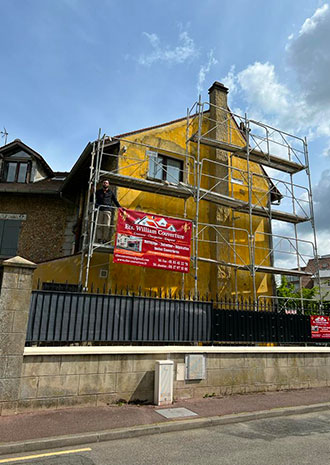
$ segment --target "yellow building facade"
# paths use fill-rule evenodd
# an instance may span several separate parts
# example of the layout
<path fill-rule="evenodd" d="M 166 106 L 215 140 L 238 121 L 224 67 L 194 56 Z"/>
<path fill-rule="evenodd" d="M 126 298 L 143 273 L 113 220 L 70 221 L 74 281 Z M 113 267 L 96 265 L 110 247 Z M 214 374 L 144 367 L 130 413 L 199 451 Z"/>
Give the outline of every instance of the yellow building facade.
<path fill-rule="evenodd" d="M 219 296 L 253 298 L 263 295 L 274 295 L 273 275 L 256 272 L 253 277 L 248 268 L 252 261 L 266 267 L 271 267 L 271 224 L 267 217 L 248 214 L 245 210 L 237 211 L 226 204 L 213 199 L 212 195 L 258 205 L 267 208 L 271 201 L 271 183 L 261 165 L 247 161 L 223 150 L 196 142 L 193 137 L 199 132 L 238 146 L 246 146 L 245 135 L 227 108 L 227 88 L 216 83 L 209 89 L 211 106 L 200 116 L 195 115 L 151 128 L 115 137 L 116 147 L 108 152 L 106 165 L 110 174 L 103 173 L 103 177 L 109 177 L 112 187 L 116 186 L 116 196 L 122 207 L 159 215 L 191 220 L 194 226 L 190 272 L 185 274 L 176 272 L 114 263 L 112 253 L 95 251 L 91 259 L 88 280 L 88 290 L 92 287 L 102 290 L 126 289 L 132 292 L 145 291 L 157 295 L 181 292 L 185 294 L 194 293 L 197 287 L 199 293 L 215 299 Z M 35 283 L 54 282 L 78 284 L 81 259 L 81 253 L 39 264 L 35 274 Z M 81 191 L 79 201 L 79 216 L 84 216 L 88 183 Z M 138 179 L 153 186 L 139 189 L 132 181 L 132 187 L 119 181 L 123 179 Z M 167 196 L 163 193 L 167 187 L 170 192 Z M 252 190 L 247 187 L 252 181 Z"/>

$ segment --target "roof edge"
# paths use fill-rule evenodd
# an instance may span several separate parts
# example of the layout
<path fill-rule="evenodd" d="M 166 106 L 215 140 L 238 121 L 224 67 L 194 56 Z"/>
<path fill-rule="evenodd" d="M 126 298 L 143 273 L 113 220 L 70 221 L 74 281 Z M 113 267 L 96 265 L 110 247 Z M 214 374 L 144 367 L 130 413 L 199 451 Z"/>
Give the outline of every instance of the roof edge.
<path fill-rule="evenodd" d="M 16 145 L 27 151 L 33 156 L 38 159 L 38 160 L 48 172 L 51 177 L 54 173 L 52 169 L 43 157 L 43 156 L 27 145 L 19 139 L 16 139 L 11 142 L 1 147 L 0 148 L 0 154 L 2 154 Z"/>

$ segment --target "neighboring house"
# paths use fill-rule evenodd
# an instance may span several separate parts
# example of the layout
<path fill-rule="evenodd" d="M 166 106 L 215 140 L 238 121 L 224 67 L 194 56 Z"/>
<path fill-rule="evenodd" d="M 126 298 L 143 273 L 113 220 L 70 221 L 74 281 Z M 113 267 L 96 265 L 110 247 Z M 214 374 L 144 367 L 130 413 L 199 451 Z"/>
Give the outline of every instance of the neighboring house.
<path fill-rule="evenodd" d="M 318 287 L 320 286 L 322 298 L 326 301 L 330 301 L 330 255 L 318 256 L 318 260 L 314 259 L 310 259 L 307 264 L 303 269 L 305 271 L 311 273 L 311 277 L 303 277 L 301 280 L 301 286 L 309 289 L 313 287 Z M 288 282 L 294 285 L 296 291 L 300 289 L 300 283 L 299 278 L 291 276 L 293 277 L 288 277 Z M 317 294 L 315 298 L 319 298 L 319 294 Z"/>
<path fill-rule="evenodd" d="M 320 269 L 319 271 L 320 283 L 320 289 L 322 291 L 318 293 L 317 296 L 321 296 L 324 301 L 330 301 L 330 269 Z M 319 286 L 319 282 L 318 275 L 316 274 L 312 276 L 313 284 L 313 286 Z"/>
<path fill-rule="evenodd" d="M 126 208 L 180 218 L 194 220 L 196 213 L 196 203 L 188 187 L 195 184 L 193 156 L 196 150 L 196 144 L 190 143 L 188 156 L 186 150 L 187 118 L 177 120 L 109 138 L 105 145 L 102 167 L 121 205 Z M 238 215 L 229 206 L 223 206 L 205 197 L 200 203 L 199 222 L 206 225 L 199 247 L 200 259 L 198 265 L 198 288 L 201 294 L 208 294 L 214 298 L 219 294 L 253 297 L 251 277 L 248 266 L 250 255 L 247 231 L 251 225 L 247 209 L 242 208 Z M 89 289 L 93 281 L 95 287 L 103 288 L 157 291 L 190 291 L 194 289 L 193 263 L 189 274 L 184 276 L 180 273 L 113 263 L 113 254 L 106 250 L 101 253 L 94 253 L 90 268 Z M 35 274 L 35 280 L 78 284 L 81 255 L 81 227 L 89 201 L 87 192 L 93 144 L 89 143 L 66 178 L 61 189 L 62 195 L 76 206 L 77 216 L 75 254 L 41 264 Z M 229 197 L 233 195 L 242 202 L 248 202 L 248 192 L 245 175 L 248 161 L 237 157 L 228 157 L 227 152 L 204 145 L 201 149 L 201 156 L 204 161 L 201 189 L 210 189 L 214 193 Z M 272 203 L 280 201 L 281 195 L 272 184 L 261 165 L 250 161 L 250 168 L 255 176 L 253 198 L 262 214 L 252 217 L 252 228 L 256 235 L 257 247 L 255 257 L 260 266 L 266 268 L 272 267 L 270 250 L 271 230 L 269 217 L 261 211 Z M 229 112 L 224 115 L 225 121 L 222 137 L 228 138 L 239 147 L 246 145 L 242 131 Z M 255 284 L 257 295 L 274 295 L 274 277 L 266 271 L 256 273 Z M 210 101 L 227 110 L 227 90 L 222 84 L 216 83 L 209 89 Z M 217 116 L 211 108 L 208 120 L 212 122 Z M 230 230 L 234 223 L 236 229 L 235 238 Z M 236 268 L 225 265 L 229 262 L 236 262 Z M 231 246 L 234 239 L 237 245 L 234 253 Z M 203 128 L 207 131 L 209 123 L 206 119 Z M 196 132 L 196 120 L 190 129 Z M 221 182 L 214 181 L 215 177 L 221 178 Z"/>
<path fill-rule="evenodd" d="M 318 259 L 319 272 L 318 270 L 317 263 L 316 259 L 309 260 L 305 270 L 313 272 L 313 276 L 309 281 L 305 280 L 306 284 L 305 287 L 310 288 L 314 286 L 320 286 L 320 292 L 316 297 L 320 294 L 325 301 L 330 301 L 330 255 L 322 255 Z"/>
<path fill-rule="evenodd" d="M 67 172 L 53 172 L 42 156 L 18 139 L 0 148 L 0 258 L 7 258 L 15 255 L 19 255 L 36 263 L 72 253 L 74 238 L 71 225 L 75 223 L 75 208 L 74 204 L 64 200 L 61 196 L 61 191 Z"/>

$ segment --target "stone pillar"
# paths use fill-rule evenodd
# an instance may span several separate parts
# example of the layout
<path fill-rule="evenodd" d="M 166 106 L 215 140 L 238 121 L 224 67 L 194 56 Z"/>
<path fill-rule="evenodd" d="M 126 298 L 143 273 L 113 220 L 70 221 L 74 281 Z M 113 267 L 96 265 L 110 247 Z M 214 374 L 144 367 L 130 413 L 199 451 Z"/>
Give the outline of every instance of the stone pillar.
<path fill-rule="evenodd" d="M 15 411 L 19 399 L 20 387 L 20 383 L 28 319 L 30 304 L 33 272 L 36 267 L 34 263 L 17 256 L 2 262 L 2 278 L 0 292 L 0 411 Z"/>
<path fill-rule="evenodd" d="M 222 83 L 215 81 L 209 90 L 210 114 L 210 124 L 213 129 L 208 136 L 214 140 L 228 142 L 229 124 L 230 115 L 227 109 L 227 99 L 228 89 Z M 230 268 L 222 265 L 217 265 L 217 273 L 214 274 L 212 286 L 216 293 L 222 295 L 230 293 L 231 289 L 230 272 Z M 228 179 L 228 153 L 222 150 L 217 149 L 213 149 L 211 155 L 215 161 L 221 163 L 221 165 L 215 165 L 214 175 L 218 178 L 224 179 Z M 212 223 L 226 226 L 230 226 L 230 209 L 219 205 L 214 205 L 211 212 L 211 217 Z M 215 247 L 215 259 L 226 262 L 230 261 L 230 247 L 220 244 Z M 227 196 L 229 195 L 229 182 L 223 181 L 220 185 L 215 188 L 214 191 Z M 228 230 L 220 229 L 224 239 L 221 241 L 230 240 L 230 234 Z"/>

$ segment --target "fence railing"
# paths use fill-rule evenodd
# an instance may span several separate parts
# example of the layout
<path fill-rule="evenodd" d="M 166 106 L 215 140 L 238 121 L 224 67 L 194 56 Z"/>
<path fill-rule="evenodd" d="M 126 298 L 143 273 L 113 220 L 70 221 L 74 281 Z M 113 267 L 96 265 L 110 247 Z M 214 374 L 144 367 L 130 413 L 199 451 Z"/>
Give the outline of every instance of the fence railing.
<path fill-rule="evenodd" d="M 27 343 L 57 343 L 94 342 L 189 342 L 200 341 L 207 342 L 211 340 L 211 328 L 212 306 L 210 302 L 164 299 L 126 295 L 91 294 L 47 291 L 33 291 L 27 333 Z"/>
<path fill-rule="evenodd" d="M 33 291 L 26 340 L 27 344 L 48 344 L 63 345 L 75 343 L 178 343 L 232 343 L 236 342 L 255 343 L 271 342 L 278 343 L 312 343 L 310 317 L 300 313 L 296 306 L 293 310 L 277 306 L 273 303 L 225 299 L 216 301 L 175 298 L 162 298 L 147 296 L 124 294 L 110 294 L 38 290 Z"/>
<path fill-rule="evenodd" d="M 118 290 L 117 286 L 113 288 L 106 288 L 106 286 L 99 288 L 91 284 L 91 289 L 87 291 L 77 284 L 71 284 L 67 282 L 59 283 L 53 281 L 51 282 L 38 283 L 37 290 L 61 292 L 68 292 L 88 294 L 105 294 L 115 296 L 132 296 L 169 299 L 208 302 L 212 302 L 214 308 L 230 310 L 243 310 L 292 313 L 300 314 L 305 312 L 309 314 L 324 313 L 330 313 L 330 302 L 322 302 L 322 309 L 318 300 L 306 299 L 287 297 L 259 296 L 256 302 L 250 297 L 245 298 L 241 297 L 235 298 L 217 295 L 212 300 L 209 294 L 204 295 L 199 293 L 196 295 L 190 292 L 183 294 L 180 290 L 176 292 L 172 292 L 170 288 L 167 292 L 161 289 L 143 289 L 139 288 L 136 293 L 127 288 Z"/>
<path fill-rule="evenodd" d="M 251 311 L 223 310 L 215 309 L 212 314 L 213 336 L 213 341 L 224 342 L 231 342 L 260 343 L 264 342 L 287 343 L 307 343 L 312 342 L 311 337 L 311 330 L 309 317 L 305 315 L 289 314 L 259 311 L 260 312 Z"/>

